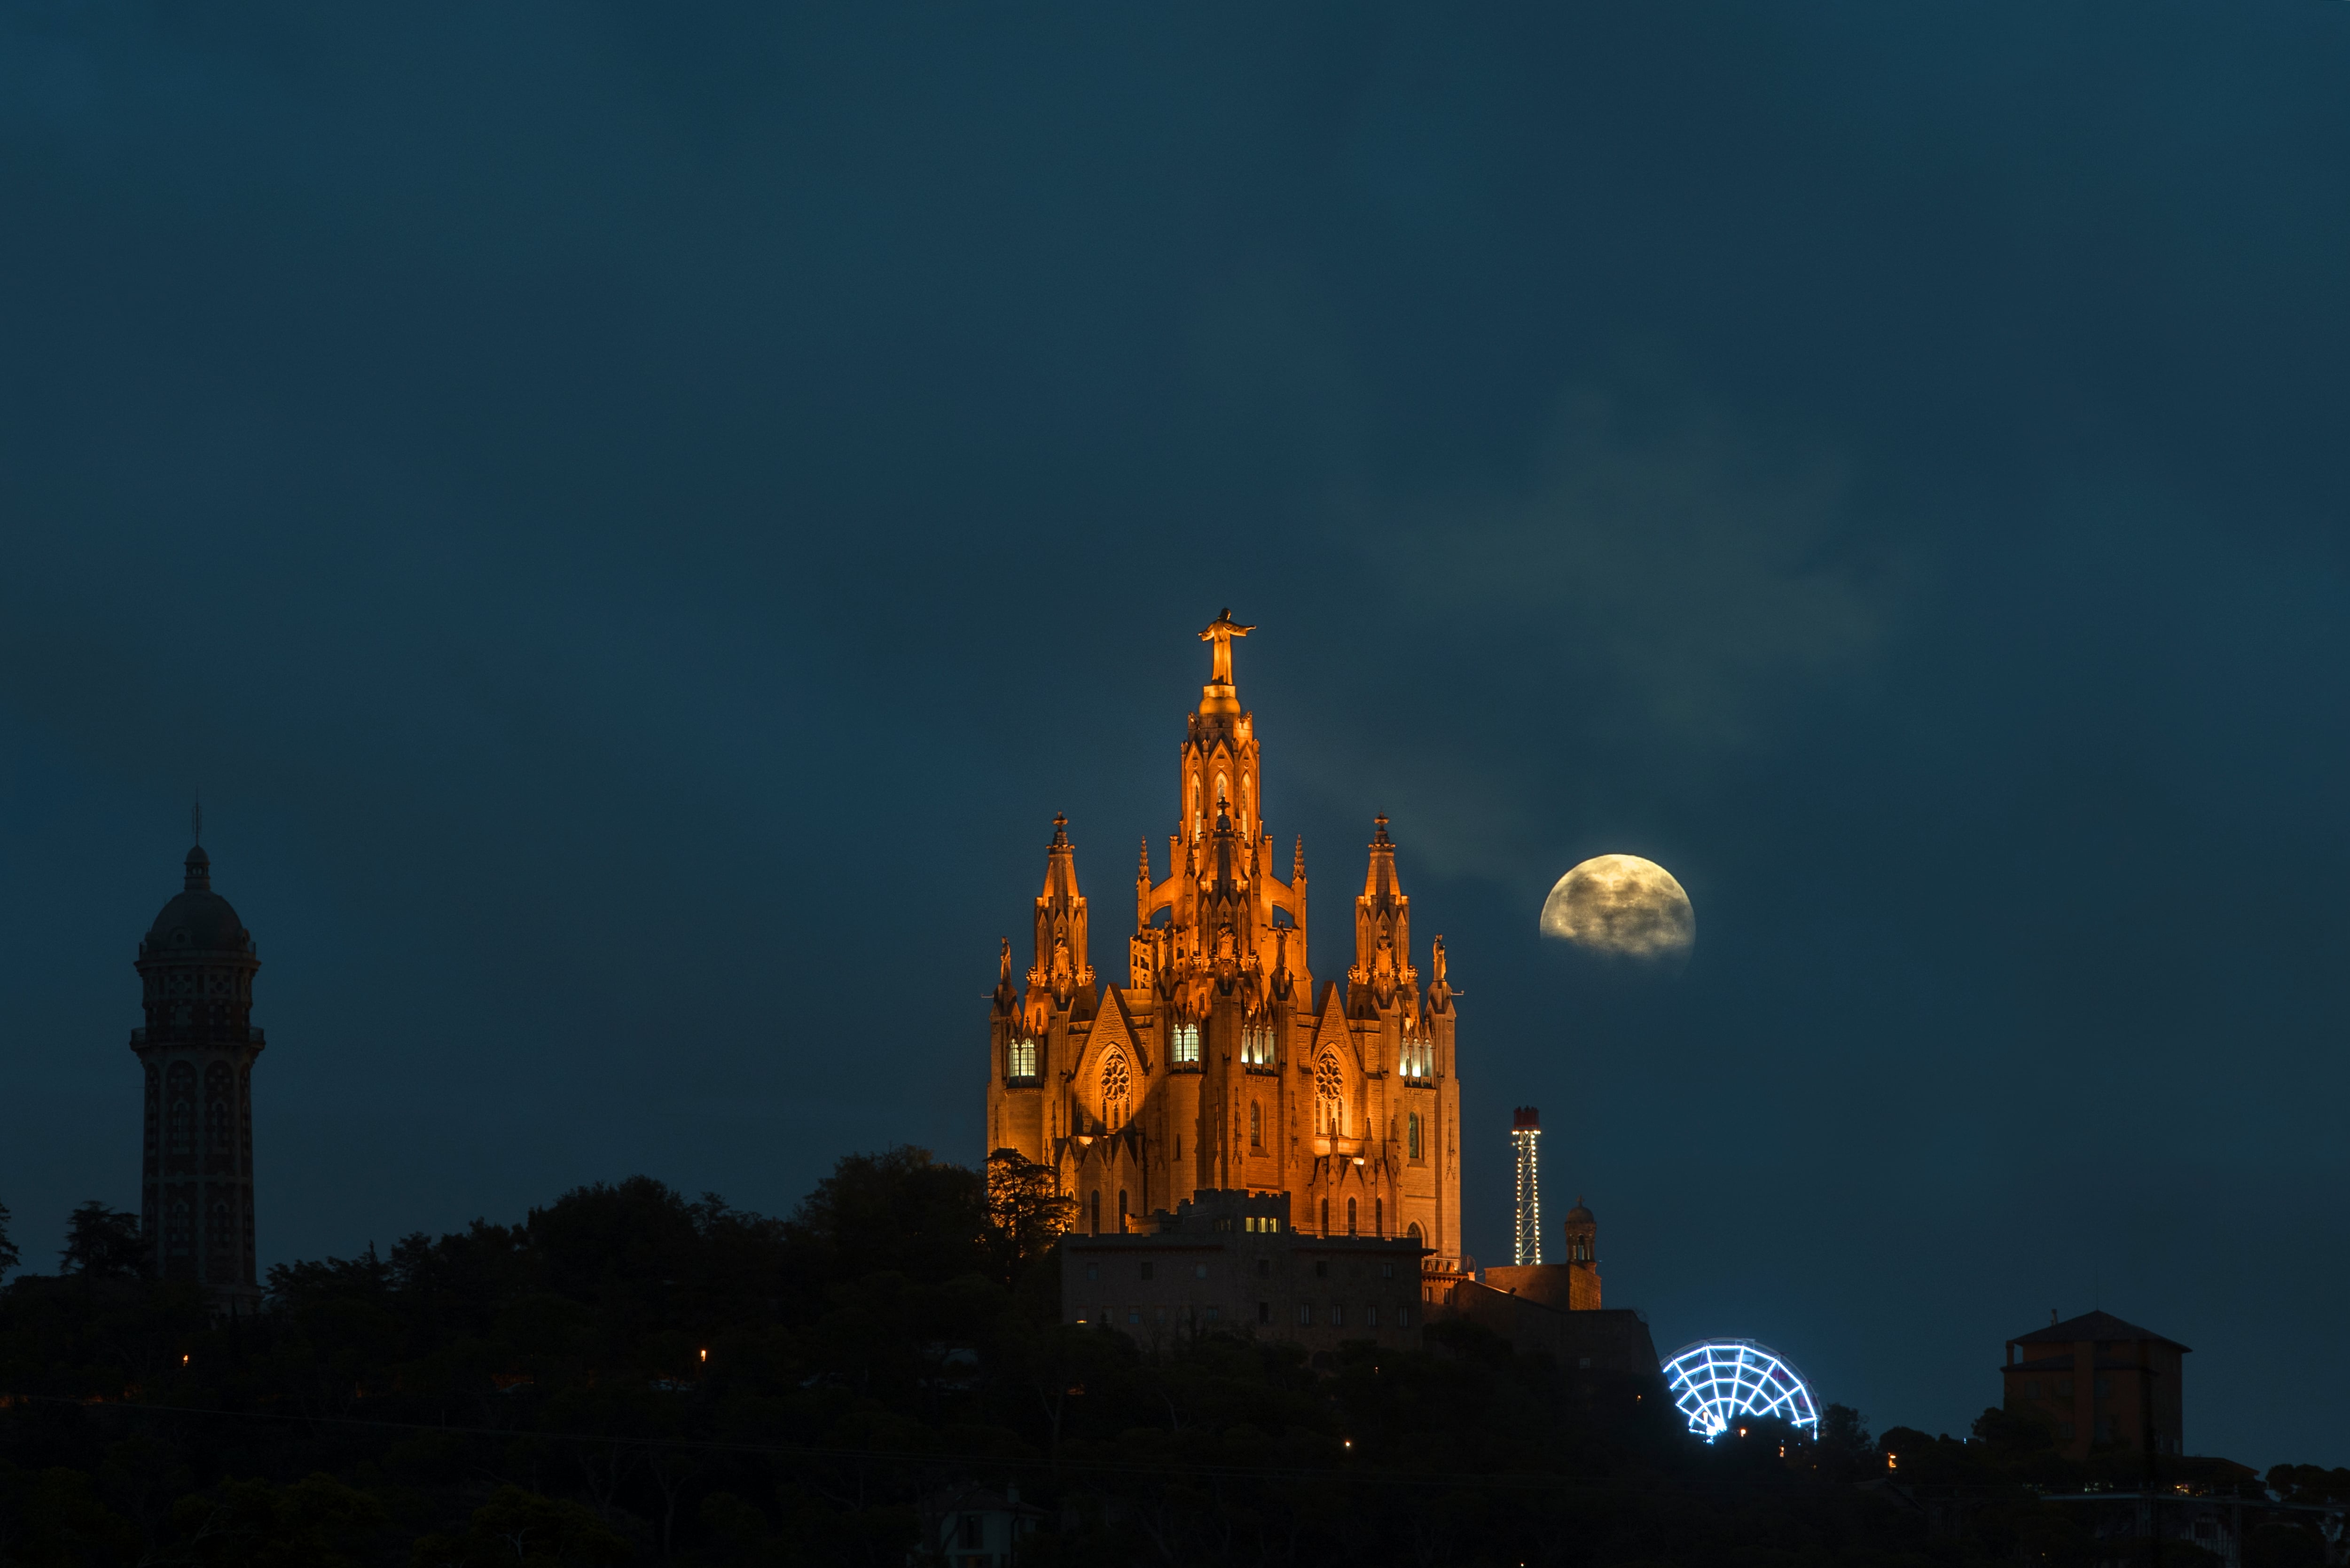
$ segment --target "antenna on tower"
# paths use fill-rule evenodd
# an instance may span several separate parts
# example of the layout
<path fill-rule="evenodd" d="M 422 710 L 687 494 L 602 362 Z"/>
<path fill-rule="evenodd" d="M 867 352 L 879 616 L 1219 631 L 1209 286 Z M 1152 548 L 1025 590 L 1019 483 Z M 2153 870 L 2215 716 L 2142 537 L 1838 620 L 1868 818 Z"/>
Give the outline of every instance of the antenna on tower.
<path fill-rule="evenodd" d="M 1512 1135 L 1515 1169 L 1516 1208 L 1513 1262 L 1518 1266 L 1542 1263 L 1538 1159 L 1540 1132 L 1537 1108 L 1523 1106 L 1514 1110 Z"/>
<path fill-rule="evenodd" d="M 201 845 L 203 819 L 200 785 L 194 791 L 192 811 L 192 842 Z"/>

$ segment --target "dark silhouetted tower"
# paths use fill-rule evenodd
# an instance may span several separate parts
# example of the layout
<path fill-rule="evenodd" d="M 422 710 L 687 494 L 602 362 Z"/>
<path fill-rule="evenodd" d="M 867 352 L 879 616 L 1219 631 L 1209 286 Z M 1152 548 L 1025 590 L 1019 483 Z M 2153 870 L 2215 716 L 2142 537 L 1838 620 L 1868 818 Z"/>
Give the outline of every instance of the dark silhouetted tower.
<path fill-rule="evenodd" d="M 209 858 L 199 842 L 185 858 L 185 888 L 164 906 L 140 946 L 136 967 L 142 980 L 145 1027 L 132 1031 L 130 1046 L 142 1064 L 145 1089 L 142 1230 L 154 1278 L 203 1283 L 217 1306 L 231 1309 L 257 1303 L 250 1078 L 253 1063 L 264 1047 L 263 1033 L 249 1024 L 253 978 L 259 966 L 252 939 L 228 901 L 211 890 Z"/>

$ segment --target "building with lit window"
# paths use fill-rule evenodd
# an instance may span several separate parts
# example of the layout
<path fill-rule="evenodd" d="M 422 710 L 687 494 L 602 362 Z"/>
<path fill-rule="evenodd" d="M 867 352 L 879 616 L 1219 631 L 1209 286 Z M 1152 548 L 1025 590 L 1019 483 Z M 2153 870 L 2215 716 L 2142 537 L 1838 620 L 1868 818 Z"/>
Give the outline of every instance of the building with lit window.
<path fill-rule="evenodd" d="M 2101 1311 L 2057 1323 L 2053 1310 L 2051 1325 L 2008 1341 L 2006 1361 L 2002 1369 L 2005 1409 L 2039 1416 L 2052 1425 L 2061 1449 L 2079 1459 L 2099 1447 L 2176 1455 L 2183 1450 L 2183 1357 L 2190 1348 Z"/>
<path fill-rule="evenodd" d="M 991 1009 L 985 1144 L 1048 1166 L 1077 1204 L 1076 1229 L 1087 1237 L 1139 1233 L 1153 1211 L 1201 1190 L 1284 1195 L 1284 1220 L 1316 1237 L 1399 1240 L 1426 1249 L 1438 1273 L 1461 1272 L 1459 1105 L 1454 1005 L 1441 936 L 1429 944 L 1424 986 L 1387 817 L 1377 818 L 1362 891 L 1354 900 L 1352 959 L 1343 981 L 1317 981 L 1308 960 L 1307 880 L 1301 838 L 1283 879 L 1263 816 L 1259 740 L 1233 685 L 1232 642 L 1251 631 L 1224 613 L 1199 635 L 1212 646 L 1211 670 L 1179 751 L 1178 821 L 1159 875 L 1146 839 L 1134 880 L 1134 918 L 1123 984 L 1104 981 L 1091 961 L 1089 919 L 1066 818 L 1055 817 L 1042 888 L 1033 906 L 1033 964 L 1015 981 L 1010 942 L 1003 943 Z"/>
<path fill-rule="evenodd" d="M 1420 1344 L 1423 1247 L 1407 1238 L 1332 1235 L 1297 1230 L 1290 1224 L 1288 1195 L 1202 1190 L 1170 1211 L 1159 1210 L 1125 1232 L 1069 1235 L 1062 1243 L 1062 1321 L 1112 1328 L 1148 1345 L 1201 1332 L 1232 1331 L 1329 1352 L 1349 1340 L 1408 1349 Z"/>

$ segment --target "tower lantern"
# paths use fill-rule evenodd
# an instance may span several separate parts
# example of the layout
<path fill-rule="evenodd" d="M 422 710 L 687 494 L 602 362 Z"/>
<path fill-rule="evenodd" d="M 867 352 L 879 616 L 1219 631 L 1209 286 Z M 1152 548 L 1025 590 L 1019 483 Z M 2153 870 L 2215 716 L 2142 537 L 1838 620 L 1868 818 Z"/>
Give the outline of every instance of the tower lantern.
<path fill-rule="evenodd" d="M 1541 1136 L 1537 1108 L 1523 1106 L 1514 1110 L 1512 1136 L 1515 1174 L 1515 1227 L 1513 1255 L 1513 1266 L 1542 1263 L 1542 1231 L 1539 1191 L 1539 1140 Z"/>
<path fill-rule="evenodd" d="M 145 1026 L 132 1031 L 130 1045 L 144 1069 L 142 1236 L 152 1277 L 203 1284 L 216 1307 L 250 1309 L 260 1301 L 255 1256 L 250 1071 L 264 1044 L 263 1032 L 250 1025 L 253 977 L 260 966 L 252 938 L 227 900 L 212 890 L 209 857 L 199 842 L 187 852 L 183 889 L 167 902 L 140 944 L 135 966 L 142 983 Z"/>

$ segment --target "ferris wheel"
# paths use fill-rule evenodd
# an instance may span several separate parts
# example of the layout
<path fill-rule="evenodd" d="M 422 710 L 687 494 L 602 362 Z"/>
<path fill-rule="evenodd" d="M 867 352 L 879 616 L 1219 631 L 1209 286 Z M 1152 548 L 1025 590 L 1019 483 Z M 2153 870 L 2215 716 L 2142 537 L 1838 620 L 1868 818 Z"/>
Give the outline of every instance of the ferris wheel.
<path fill-rule="evenodd" d="M 1666 1361 L 1662 1369 L 1670 1392 L 1692 1431 L 1711 1443 L 1741 1417 L 1780 1418 L 1803 1430 L 1817 1432 L 1817 1407 L 1807 1383 L 1790 1364 L 1754 1340 L 1708 1340 L 1688 1345 Z"/>

